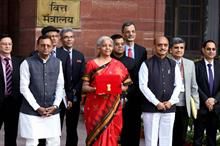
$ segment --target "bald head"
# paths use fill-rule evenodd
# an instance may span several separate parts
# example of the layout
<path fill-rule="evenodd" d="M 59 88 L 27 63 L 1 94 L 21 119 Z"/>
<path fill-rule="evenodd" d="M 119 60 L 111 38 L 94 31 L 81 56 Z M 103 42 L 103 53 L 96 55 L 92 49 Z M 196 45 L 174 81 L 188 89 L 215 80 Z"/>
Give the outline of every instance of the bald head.
<path fill-rule="evenodd" d="M 167 38 L 168 37 L 163 36 L 160 36 L 156 37 L 154 41 L 154 45 L 158 44 L 157 43 L 161 41 L 165 41 L 169 42 Z"/>

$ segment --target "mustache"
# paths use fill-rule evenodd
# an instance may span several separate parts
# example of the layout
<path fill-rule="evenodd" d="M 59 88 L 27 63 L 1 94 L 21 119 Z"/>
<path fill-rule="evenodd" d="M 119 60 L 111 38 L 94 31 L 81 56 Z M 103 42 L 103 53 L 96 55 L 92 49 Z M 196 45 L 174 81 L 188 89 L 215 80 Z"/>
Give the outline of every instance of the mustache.
<path fill-rule="evenodd" d="M 165 49 L 161 48 L 160 51 L 168 51 Z"/>
<path fill-rule="evenodd" d="M 133 37 L 135 36 L 132 35 L 128 36 L 128 38 L 135 38 Z"/>

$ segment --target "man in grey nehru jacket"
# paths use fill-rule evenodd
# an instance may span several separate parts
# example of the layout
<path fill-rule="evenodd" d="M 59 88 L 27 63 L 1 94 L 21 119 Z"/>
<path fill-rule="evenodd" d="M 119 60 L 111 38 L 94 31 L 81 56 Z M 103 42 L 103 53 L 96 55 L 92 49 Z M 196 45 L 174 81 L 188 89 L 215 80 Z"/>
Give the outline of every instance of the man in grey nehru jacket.
<path fill-rule="evenodd" d="M 62 97 L 64 93 L 64 80 L 62 66 L 62 62 L 51 54 L 52 48 L 52 42 L 49 36 L 40 36 L 37 41 L 37 47 L 38 53 L 36 53 L 32 56 L 28 58 L 21 64 L 20 71 L 20 90 L 24 97 L 21 108 L 20 113 L 19 122 L 21 137 L 25 138 L 26 141 L 25 146 L 38 146 L 38 139 L 46 139 L 46 146 L 60 146 L 60 142 L 61 130 L 59 112 L 58 108 L 62 100 Z"/>

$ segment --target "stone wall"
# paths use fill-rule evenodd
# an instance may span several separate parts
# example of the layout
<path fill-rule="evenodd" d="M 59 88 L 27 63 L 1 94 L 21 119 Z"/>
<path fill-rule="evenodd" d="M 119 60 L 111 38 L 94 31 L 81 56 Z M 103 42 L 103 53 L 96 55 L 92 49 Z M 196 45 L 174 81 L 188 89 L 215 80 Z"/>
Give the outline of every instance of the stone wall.
<path fill-rule="evenodd" d="M 121 27 L 122 23 L 128 20 L 135 22 L 137 31 L 137 42 L 147 48 L 149 56 L 152 54 L 153 38 L 158 35 L 162 35 L 164 32 L 165 0 L 80 0 L 80 21 L 81 25 L 80 29 L 75 29 L 76 35 L 75 47 L 79 50 L 84 53 L 87 59 L 93 58 L 96 54 L 95 44 L 98 37 L 102 35 L 111 35 L 115 33 L 121 33 Z M 16 27 L 17 31 L 15 31 L 17 38 L 16 54 L 20 55 L 27 56 L 35 49 L 35 43 L 36 39 L 40 34 L 41 28 L 36 28 L 36 20 L 37 0 L 8 0 L 13 1 L 18 5 L 13 6 L 18 9 L 16 9 L 16 15 L 14 14 L 15 19 L 12 19 L 18 24 Z"/>

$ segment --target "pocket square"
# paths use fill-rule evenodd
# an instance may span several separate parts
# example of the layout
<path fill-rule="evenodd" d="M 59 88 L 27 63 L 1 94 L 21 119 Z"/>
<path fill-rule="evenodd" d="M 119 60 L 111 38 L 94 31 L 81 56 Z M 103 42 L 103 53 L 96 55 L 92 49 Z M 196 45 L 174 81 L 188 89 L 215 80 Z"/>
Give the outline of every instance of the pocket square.
<path fill-rule="evenodd" d="M 82 60 L 77 59 L 76 62 L 78 63 L 82 63 Z"/>

